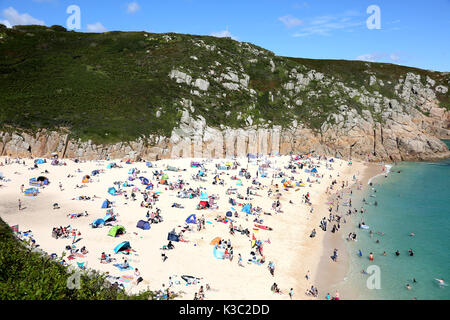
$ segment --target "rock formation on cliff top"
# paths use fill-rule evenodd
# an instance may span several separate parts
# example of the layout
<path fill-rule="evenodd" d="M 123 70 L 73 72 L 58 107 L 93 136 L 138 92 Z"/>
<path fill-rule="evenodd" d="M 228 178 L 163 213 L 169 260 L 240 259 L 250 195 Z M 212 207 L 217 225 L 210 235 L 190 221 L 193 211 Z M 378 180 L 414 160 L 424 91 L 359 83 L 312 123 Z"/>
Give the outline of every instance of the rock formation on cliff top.
<path fill-rule="evenodd" d="M 281 57 L 255 45 L 226 38 L 177 34 L 155 34 L 144 32 L 109 32 L 98 34 L 67 32 L 61 28 L 37 26 L 18 26 L 8 29 L 0 25 L 0 155 L 48 157 L 55 151 L 62 157 L 97 159 L 109 156 L 113 158 L 152 159 L 184 156 L 201 157 L 231 157 L 252 154 L 284 154 L 313 151 L 333 156 L 389 161 L 442 158 L 449 155 L 448 147 L 439 139 L 449 139 L 450 74 L 389 64 L 358 61 L 318 60 Z"/>

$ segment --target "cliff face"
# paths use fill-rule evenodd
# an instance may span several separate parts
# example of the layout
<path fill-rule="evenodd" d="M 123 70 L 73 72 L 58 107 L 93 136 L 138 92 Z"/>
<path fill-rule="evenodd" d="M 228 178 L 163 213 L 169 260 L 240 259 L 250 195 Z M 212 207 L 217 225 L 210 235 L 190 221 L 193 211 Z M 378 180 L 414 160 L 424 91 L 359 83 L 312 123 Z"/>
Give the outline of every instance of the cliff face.
<path fill-rule="evenodd" d="M 432 101 L 423 105 L 429 107 L 430 117 L 417 111 L 410 115 L 393 110 L 383 125 L 372 120 L 366 120 L 350 113 L 346 120 L 338 121 L 337 125 L 325 126 L 323 132 L 319 133 L 294 123 L 288 129 L 277 126 L 270 128 L 260 128 L 250 127 L 239 129 L 208 127 L 204 119 L 193 119 L 185 110 L 179 127 L 173 130 L 171 137 L 152 136 L 131 141 L 105 145 L 96 145 L 90 141 L 70 140 L 68 134 L 55 131 L 42 130 L 35 134 L 0 133 L 0 145 L 1 155 L 7 155 L 23 157 L 51 157 L 55 151 L 60 157 L 87 159 L 103 159 L 107 157 L 115 158 L 152 160 L 165 158 L 194 157 L 230 158 L 236 156 L 244 157 L 248 154 L 282 154 L 314 152 L 331 156 L 377 161 L 425 160 L 450 157 L 450 152 L 446 146 L 439 138 L 450 139 L 450 130 L 446 129 L 449 121 L 449 112 L 435 106 Z"/>
<path fill-rule="evenodd" d="M 357 61 L 317 60 L 281 57 L 252 44 L 221 38 L 175 34 L 152 34 L 144 32 L 112 32 L 101 34 L 83 34 L 51 28 L 30 26 L 7 29 L 0 25 L 0 127 L 0 155 L 48 157 L 56 151 L 60 157 L 92 159 L 113 158 L 150 159 L 176 157 L 227 157 L 275 153 L 285 154 L 314 151 L 322 154 L 378 161 L 420 160 L 447 157 L 450 150 L 438 139 L 450 139 L 450 74 L 394 65 Z"/>

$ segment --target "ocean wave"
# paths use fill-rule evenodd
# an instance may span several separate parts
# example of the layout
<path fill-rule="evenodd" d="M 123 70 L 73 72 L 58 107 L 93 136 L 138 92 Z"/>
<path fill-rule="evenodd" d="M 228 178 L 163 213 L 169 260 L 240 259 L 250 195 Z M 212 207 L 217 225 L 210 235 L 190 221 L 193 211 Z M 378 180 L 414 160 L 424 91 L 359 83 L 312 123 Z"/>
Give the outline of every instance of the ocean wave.
<path fill-rule="evenodd" d="M 382 176 L 386 174 L 390 174 L 389 173 L 392 167 L 392 165 L 386 164 L 385 167 L 385 171 L 372 177 L 368 180 L 368 185 L 370 185 L 370 184 L 374 178 L 379 177 L 377 176 Z"/>

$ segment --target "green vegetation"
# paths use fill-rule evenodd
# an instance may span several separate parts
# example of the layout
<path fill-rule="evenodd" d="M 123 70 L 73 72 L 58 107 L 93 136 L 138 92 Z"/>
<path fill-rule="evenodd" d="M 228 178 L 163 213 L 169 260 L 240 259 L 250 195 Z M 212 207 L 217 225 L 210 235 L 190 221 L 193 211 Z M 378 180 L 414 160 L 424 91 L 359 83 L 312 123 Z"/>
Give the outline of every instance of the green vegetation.
<path fill-rule="evenodd" d="M 14 236 L 10 227 L 0 218 L 0 300 L 121 300 L 152 299 L 155 294 L 149 291 L 143 291 L 136 295 L 128 295 L 122 290 L 118 290 L 105 285 L 105 275 L 95 272 L 92 274 L 83 273 L 80 278 L 80 289 L 69 289 L 67 286 L 67 280 L 72 274 L 67 268 L 56 261 L 44 256 L 37 252 L 33 252 L 23 243 Z"/>
<path fill-rule="evenodd" d="M 247 117 L 251 117 L 255 125 L 277 125 L 288 126 L 294 119 L 318 130 L 331 113 L 336 113 L 339 106 L 345 104 L 360 111 L 369 108 L 349 96 L 333 83 L 339 81 L 349 88 L 361 91 L 364 86 L 370 93 L 378 92 L 388 98 L 398 98 L 394 91 L 394 85 L 410 71 L 420 75 L 423 82 L 428 75 L 438 83 L 448 86 L 448 74 L 388 64 L 338 60 L 318 60 L 275 56 L 272 52 L 251 44 L 238 42 L 231 39 L 181 34 L 155 34 L 144 32 L 77 33 L 58 26 L 17 26 L 9 30 L 0 24 L 0 130 L 19 130 L 34 131 L 41 128 L 55 130 L 68 129 L 72 138 L 90 139 L 95 143 L 111 143 L 134 140 L 139 137 L 154 134 L 168 137 L 178 124 L 184 107 L 180 101 L 190 99 L 194 108 L 193 117 L 202 116 L 210 126 L 226 125 L 235 128 L 245 126 Z M 291 80 L 289 76 L 293 68 L 304 74 L 312 70 L 323 73 L 332 82 L 326 85 L 312 80 L 307 87 L 293 95 L 282 87 Z M 246 74 L 250 77 L 248 88 L 234 91 L 224 88 L 222 84 L 214 80 L 230 72 L 237 74 L 241 81 Z M 171 70 L 178 70 L 192 76 L 192 82 L 199 78 L 210 81 L 207 92 L 169 78 Z M 450 108 L 450 94 L 436 94 L 444 107 Z M 385 85 L 369 85 L 370 74 L 374 74 Z M 294 104 L 297 99 L 303 100 L 301 107 Z M 192 90 L 199 90 L 199 96 L 193 94 Z M 271 59 L 276 67 L 272 71 Z M 338 96 L 330 94 L 338 91 Z"/>

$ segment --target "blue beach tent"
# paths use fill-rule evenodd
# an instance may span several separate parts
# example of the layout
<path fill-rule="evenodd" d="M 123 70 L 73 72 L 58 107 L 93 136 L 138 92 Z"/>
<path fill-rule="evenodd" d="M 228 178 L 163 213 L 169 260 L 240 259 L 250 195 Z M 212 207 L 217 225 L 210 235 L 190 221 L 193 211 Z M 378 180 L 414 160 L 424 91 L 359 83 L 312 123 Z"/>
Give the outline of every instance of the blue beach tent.
<path fill-rule="evenodd" d="M 241 211 L 247 213 L 247 214 L 251 214 L 251 206 L 250 204 L 246 204 L 242 209 Z"/>
<path fill-rule="evenodd" d="M 125 250 L 131 247 L 129 241 L 125 241 L 121 243 L 114 248 L 114 252 L 117 253 L 121 251 Z"/>
<path fill-rule="evenodd" d="M 112 195 L 115 195 L 117 191 L 114 187 L 110 187 L 108 190 L 108 193 Z"/>
<path fill-rule="evenodd" d="M 194 223 L 195 225 L 196 221 L 196 216 L 195 214 L 191 214 L 186 220 L 187 223 Z"/>
<path fill-rule="evenodd" d="M 145 230 L 149 230 L 150 228 L 150 223 L 146 221 L 142 220 L 139 220 L 136 226 L 138 228 Z"/>
<path fill-rule="evenodd" d="M 30 179 L 29 180 L 29 184 L 33 186 L 40 186 L 40 182 L 39 181 L 38 182 L 36 178 L 32 178 Z"/>
<path fill-rule="evenodd" d="M 103 209 L 112 207 L 110 205 L 110 204 L 109 200 L 105 200 L 103 203 L 101 208 Z"/>
<path fill-rule="evenodd" d="M 93 227 L 96 228 L 100 225 L 104 225 L 105 223 L 106 222 L 102 219 L 96 219 L 92 224 Z"/>

